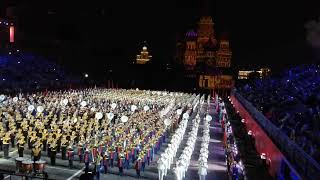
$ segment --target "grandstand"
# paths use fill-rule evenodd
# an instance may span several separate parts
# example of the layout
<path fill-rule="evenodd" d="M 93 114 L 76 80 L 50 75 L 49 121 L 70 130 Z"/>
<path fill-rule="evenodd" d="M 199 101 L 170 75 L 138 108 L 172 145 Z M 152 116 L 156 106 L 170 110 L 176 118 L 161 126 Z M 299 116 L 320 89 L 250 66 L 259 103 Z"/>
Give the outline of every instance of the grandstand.
<path fill-rule="evenodd" d="M 319 74 L 320 66 L 316 64 L 302 65 L 288 69 L 282 73 L 280 77 L 275 77 L 251 82 L 234 90 L 230 99 L 242 117 L 248 131 L 251 130 L 254 135 L 257 150 L 261 153 L 266 154 L 270 159 L 271 168 L 268 171 L 274 176 L 279 177 L 284 175 L 296 179 L 298 175 L 302 178 L 313 179 L 319 176 L 320 169 L 319 130 L 319 123 L 320 117 L 319 111 L 320 103 L 319 84 L 320 78 Z M 290 169 L 287 173 L 285 169 Z"/>
<path fill-rule="evenodd" d="M 263 112 L 265 116 L 284 132 L 289 137 L 294 141 L 316 160 L 320 163 L 320 153 L 319 149 L 320 143 L 319 139 L 320 127 L 319 121 L 320 119 L 319 113 L 320 103 L 320 67 L 317 65 L 303 65 L 288 70 L 284 72 L 282 77 L 257 81 L 249 85 L 249 84 L 241 88 L 240 89 L 241 94 L 251 102 L 258 109 Z"/>
<path fill-rule="evenodd" d="M 1 91 L 7 93 L 20 92 L 24 92 L 37 91 L 47 89 L 62 89 L 68 87 L 72 84 L 77 84 L 79 81 L 73 76 L 68 73 L 62 68 L 55 63 L 48 60 L 42 57 L 38 56 L 28 53 L 15 52 L 15 54 L 11 51 L 7 53 L 0 53 L 0 81 Z"/>

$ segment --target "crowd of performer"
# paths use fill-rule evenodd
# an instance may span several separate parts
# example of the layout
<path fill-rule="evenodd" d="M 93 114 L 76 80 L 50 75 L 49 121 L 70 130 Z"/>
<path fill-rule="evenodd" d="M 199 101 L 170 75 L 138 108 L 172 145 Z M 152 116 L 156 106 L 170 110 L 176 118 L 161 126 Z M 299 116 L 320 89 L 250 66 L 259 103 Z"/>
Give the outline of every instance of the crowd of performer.
<path fill-rule="evenodd" d="M 38 161 L 44 156 L 50 157 L 50 164 L 55 166 L 57 158 L 68 161 L 69 167 L 73 168 L 75 160 L 85 164 L 85 172 L 89 171 L 90 165 L 94 165 L 94 170 L 98 180 L 101 172 L 108 173 L 110 167 L 118 166 L 120 176 L 125 169 L 134 168 L 139 178 L 140 171 L 144 171 L 145 167 L 151 162 L 170 132 L 176 128 L 181 118 L 176 112 L 179 108 L 181 112 L 193 102 L 195 95 L 150 91 L 128 90 L 94 89 L 87 89 L 79 91 L 50 92 L 34 94 L 20 94 L 15 97 L 0 95 L 0 106 L 1 122 L 0 129 L 0 150 L 4 152 L 4 157 L 8 159 L 10 150 L 17 148 L 19 157 L 31 157 L 31 161 Z"/>

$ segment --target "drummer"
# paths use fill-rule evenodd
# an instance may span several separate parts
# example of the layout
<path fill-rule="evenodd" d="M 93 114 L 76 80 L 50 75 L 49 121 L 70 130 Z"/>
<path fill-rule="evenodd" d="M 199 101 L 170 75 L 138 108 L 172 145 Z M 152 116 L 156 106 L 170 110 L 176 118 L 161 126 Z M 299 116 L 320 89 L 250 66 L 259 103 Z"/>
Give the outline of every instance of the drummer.
<path fill-rule="evenodd" d="M 109 157 L 108 150 L 106 150 L 104 154 L 103 159 L 104 173 L 106 174 L 108 170 L 109 162 Z"/>
<path fill-rule="evenodd" d="M 67 157 L 68 155 L 69 164 L 69 168 L 73 168 L 74 153 L 74 152 L 71 146 L 69 146 L 68 148 Z"/>
<path fill-rule="evenodd" d="M 125 159 L 122 151 L 119 155 L 118 160 L 119 175 L 122 176 L 123 174 L 123 166 Z"/>
<path fill-rule="evenodd" d="M 18 145 L 18 151 L 19 157 L 23 157 L 23 153 L 25 144 L 25 138 L 22 136 L 20 136 L 17 143 Z"/>
<path fill-rule="evenodd" d="M 51 165 L 55 165 L 56 159 L 56 154 L 57 146 L 56 142 L 57 144 L 56 140 L 52 140 L 54 141 L 50 144 L 50 152 L 51 150 L 50 155 Z"/>
<path fill-rule="evenodd" d="M 68 141 L 66 138 L 68 136 L 64 135 L 63 134 L 61 141 L 61 150 L 62 160 L 66 160 L 66 155 L 67 151 Z"/>
<path fill-rule="evenodd" d="M 38 141 L 34 144 L 34 147 L 32 149 L 31 157 L 34 157 L 32 159 L 34 160 L 32 161 L 36 161 L 40 160 L 41 154 L 41 145 L 40 143 L 42 142 Z"/>
<path fill-rule="evenodd" d="M 141 158 L 139 155 L 136 162 L 135 161 L 135 166 L 137 177 L 140 178 L 141 164 Z"/>
<path fill-rule="evenodd" d="M 57 153 L 60 153 L 61 147 L 61 138 L 62 134 L 61 133 L 61 128 L 60 130 L 58 126 L 56 129 L 56 133 L 54 133 L 56 137 L 55 138 L 57 142 L 56 143 L 57 147 L 56 145 L 56 149 Z"/>
<path fill-rule="evenodd" d="M 13 124 L 10 128 L 10 134 L 11 148 L 15 148 L 15 134 L 16 128 Z"/>
<path fill-rule="evenodd" d="M 89 152 L 89 148 L 88 150 L 87 148 L 84 154 L 84 159 L 85 167 L 85 171 L 88 172 L 89 170 L 89 165 L 92 161 L 92 158 L 90 154 L 92 153 Z"/>
<path fill-rule="evenodd" d="M 83 159 L 84 152 L 83 148 L 83 145 L 80 141 L 77 148 L 77 154 L 79 157 L 79 162 L 82 163 Z"/>
<path fill-rule="evenodd" d="M 8 158 L 9 156 L 9 146 L 10 136 L 10 132 L 6 132 L 3 138 L 2 139 L 3 148 L 4 154 L 4 158 Z"/>
<path fill-rule="evenodd" d="M 101 156 L 99 153 L 97 153 L 95 159 L 94 164 L 95 162 L 95 166 L 96 178 L 98 180 L 100 179 L 100 170 L 102 157 Z"/>
<path fill-rule="evenodd" d="M 112 145 L 109 149 L 109 155 L 110 163 L 110 167 L 113 168 L 114 158 L 114 148 Z"/>
<path fill-rule="evenodd" d="M 51 133 L 49 133 L 47 141 L 48 148 L 47 151 L 47 156 L 50 157 L 51 155 L 51 144 L 53 143 L 54 139 L 53 138 L 53 134 Z"/>

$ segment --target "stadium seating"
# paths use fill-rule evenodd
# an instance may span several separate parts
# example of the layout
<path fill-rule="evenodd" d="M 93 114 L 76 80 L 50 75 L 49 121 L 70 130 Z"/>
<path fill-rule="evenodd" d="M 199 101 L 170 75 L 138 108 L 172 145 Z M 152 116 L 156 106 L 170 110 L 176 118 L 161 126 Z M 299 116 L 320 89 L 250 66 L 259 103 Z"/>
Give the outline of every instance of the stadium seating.
<path fill-rule="evenodd" d="M 67 73 L 60 67 L 55 63 L 41 57 L 30 54 L 24 53 L 6 54 L 2 53 L 0 56 L 0 90 L 5 93 L 24 92 L 37 91 L 47 89 L 51 89 L 64 88 L 71 84 L 74 84 L 78 82 L 77 78 L 74 77 Z"/>
<path fill-rule="evenodd" d="M 320 144 L 320 66 L 315 64 L 311 65 L 303 65 L 286 70 L 280 77 L 269 78 L 255 81 L 238 88 L 238 91 L 259 110 L 274 124 L 280 129 L 301 148 L 318 162 L 320 162 L 320 152 L 319 148 Z"/>

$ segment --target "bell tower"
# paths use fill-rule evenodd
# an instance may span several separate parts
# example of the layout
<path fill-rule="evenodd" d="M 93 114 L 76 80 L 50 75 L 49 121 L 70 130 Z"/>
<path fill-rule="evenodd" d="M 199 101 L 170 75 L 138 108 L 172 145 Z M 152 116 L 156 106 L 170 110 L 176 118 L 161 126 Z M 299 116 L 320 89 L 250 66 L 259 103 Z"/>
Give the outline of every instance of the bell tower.
<path fill-rule="evenodd" d="M 214 23 L 212 18 L 209 13 L 209 9 L 210 5 L 208 1 L 206 0 L 204 0 L 203 6 L 204 10 L 203 11 L 204 15 L 200 18 L 200 20 L 198 24 L 198 28 L 197 33 L 198 34 L 197 41 L 198 55 L 200 59 L 204 54 L 204 45 L 210 40 L 216 42 L 216 39 L 214 33 Z"/>
<path fill-rule="evenodd" d="M 201 48 L 205 42 L 206 43 L 209 39 L 214 39 L 214 30 L 213 28 L 214 24 L 212 18 L 209 16 L 202 16 L 198 24 L 198 36 L 197 41 L 200 47 L 201 44 Z"/>

